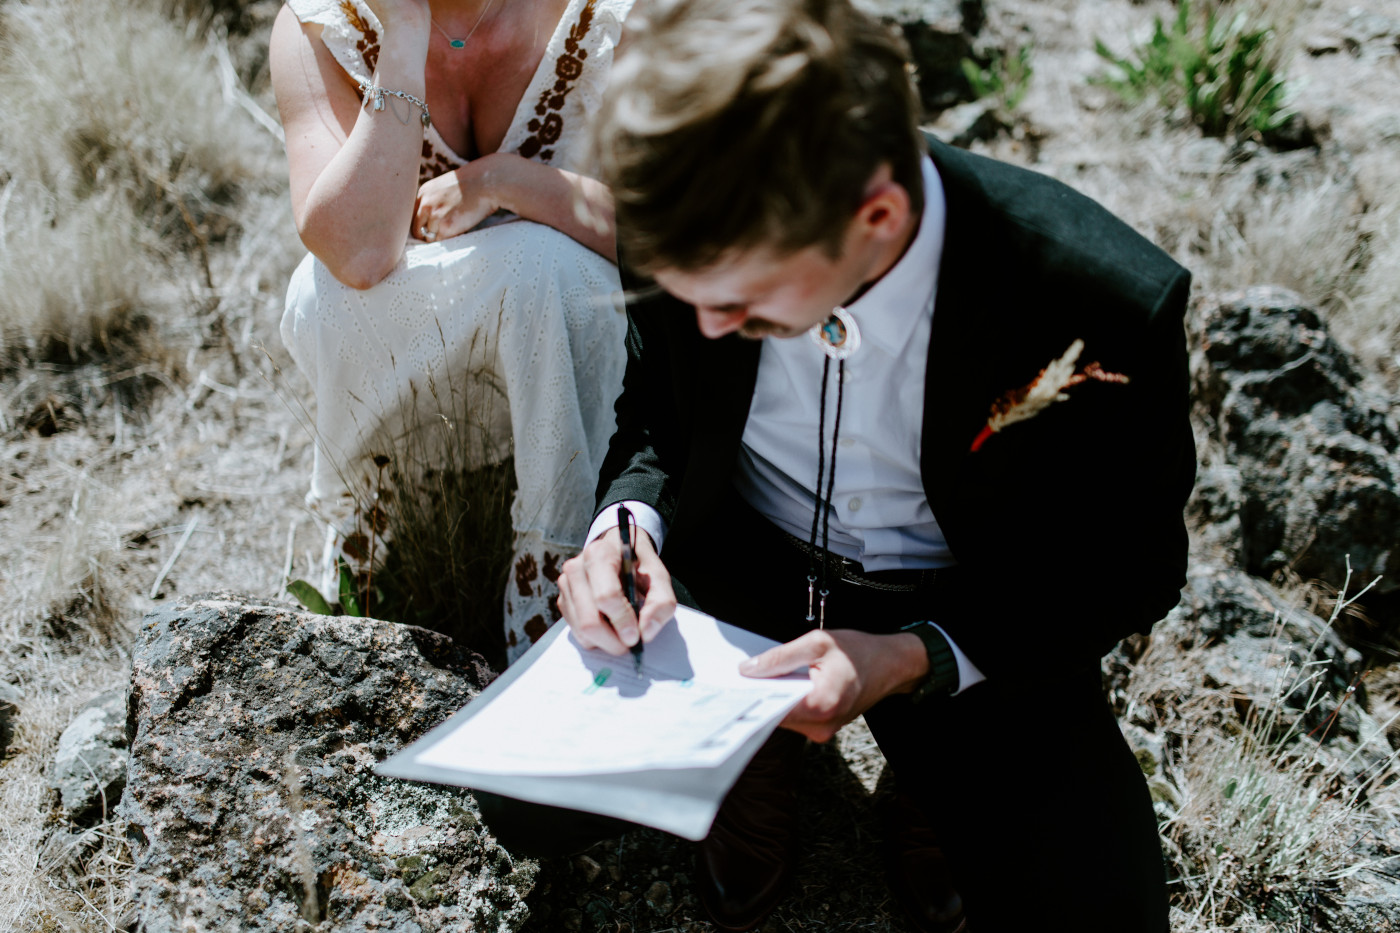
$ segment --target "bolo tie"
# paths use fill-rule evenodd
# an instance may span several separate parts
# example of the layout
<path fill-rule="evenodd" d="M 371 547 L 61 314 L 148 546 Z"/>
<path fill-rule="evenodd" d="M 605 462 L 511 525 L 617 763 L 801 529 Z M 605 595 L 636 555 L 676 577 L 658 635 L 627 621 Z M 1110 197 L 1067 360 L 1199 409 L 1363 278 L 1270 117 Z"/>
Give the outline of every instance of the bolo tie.
<path fill-rule="evenodd" d="M 826 603 L 830 592 L 829 577 L 829 531 L 836 467 L 836 457 L 844 392 L 845 361 L 860 347 L 860 332 L 855 320 L 845 308 L 837 307 L 825 321 L 814 326 L 808 332 L 809 336 L 821 349 L 824 355 L 822 374 L 818 431 L 818 464 L 816 490 L 817 498 L 809 540 L 808 596 L 806 621 L 824 629 Z M 833 359 L 837 364 L 836 405 L 831 439 L 829 469 L 826 456 L 826 437 L 825 426 L 829 377 Z M 816 546 L 820 527 L 821 547 Z"/>

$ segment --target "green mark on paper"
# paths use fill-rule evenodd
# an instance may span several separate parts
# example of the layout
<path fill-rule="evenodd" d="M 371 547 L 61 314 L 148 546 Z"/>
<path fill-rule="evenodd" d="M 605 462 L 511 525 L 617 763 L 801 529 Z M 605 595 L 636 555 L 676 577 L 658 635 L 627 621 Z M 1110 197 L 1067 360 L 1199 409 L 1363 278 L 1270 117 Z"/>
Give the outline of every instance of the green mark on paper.
<path fill-rule="evenodd" d="M 590 694 L 596 692 L 598 688 L 604 685 L 612 673 L 609 668 L 602 668 L 597 673 L 593 679 L 592 683 L 585 689 L 584 694 Z"/>

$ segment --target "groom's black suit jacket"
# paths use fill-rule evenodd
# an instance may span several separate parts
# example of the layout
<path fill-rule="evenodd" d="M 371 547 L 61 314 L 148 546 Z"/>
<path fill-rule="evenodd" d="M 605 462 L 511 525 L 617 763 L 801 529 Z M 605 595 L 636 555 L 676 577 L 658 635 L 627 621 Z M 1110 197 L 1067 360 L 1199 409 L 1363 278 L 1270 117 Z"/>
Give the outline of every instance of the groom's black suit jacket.
<path fill-rule="evenodd" d="M 947 222 L 928 357 L 920 466 L 927 499 L 959 566 L 936 577 L 926 611 L 991 679 L 1045 676 L 1093 664 L 1126 634 L 1147 630 L 1176 604 L 1185 577 L 1187 538 L 1182 511 L 1194 479 L 1195 450 L 1188 418 L 1188 375 L 1182 322 L 1190 274 L 1097 204 L 1050 178 L 929 141 L 947 200 Z M 628 362 L 614 436 L 600 476 L 599 507 L 630 498 L 653 504 L 669 525 L 663 558 L 679 579 L 736 574 L 736 543 L 727 539 L 731 480 L 755 382 L 761 346 L 733 335 L 711 341 L 699 334 L 693 309 L 627 272 L 623 283 L 629 290 Z M 1132 380 L 1125 385 L 1090 382 L 1070 389 L 1070 398 L 989 438 L 977 453 L 969 450 L 999 395 L 1028 383 L 1078 337 L 1086 344 L 1079 365 L 1093 361 Z M 773 581 L 805 592 L 803 581 Z"/>

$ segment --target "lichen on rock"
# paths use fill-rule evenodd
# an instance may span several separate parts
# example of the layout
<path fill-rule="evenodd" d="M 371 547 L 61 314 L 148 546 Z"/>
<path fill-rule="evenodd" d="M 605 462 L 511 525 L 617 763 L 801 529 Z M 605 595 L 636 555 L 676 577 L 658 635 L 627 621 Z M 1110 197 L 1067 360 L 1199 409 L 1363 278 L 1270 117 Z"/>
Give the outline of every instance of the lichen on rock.
<path fill-rule="evenodd" d="M 154 612 L 141 625 L 133 660 L 131 711 L 134 730 L 123 816 L 128 820 L 135 859 L 134 892 L 139 931 L 235 930 L 515 931 L 529 913 L 523 899 L 533 886 L 537 863 L 512 857 L 491 838 L 468 791 L 381 778 L 371 768 L 472 699 L 492 676 L 481 658 L 428 630 L 368 619 L 332 618 L 221 595 Z"/>

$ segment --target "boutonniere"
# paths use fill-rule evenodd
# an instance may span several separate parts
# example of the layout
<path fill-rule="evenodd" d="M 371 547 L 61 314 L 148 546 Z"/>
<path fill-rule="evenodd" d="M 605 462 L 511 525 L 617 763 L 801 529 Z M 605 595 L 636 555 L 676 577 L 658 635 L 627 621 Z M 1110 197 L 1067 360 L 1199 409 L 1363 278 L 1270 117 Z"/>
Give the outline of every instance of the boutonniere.
<path fill-rule="evenodd" d="M 1070 399 L 1064 390 L 1087 381 L 1126 384 L 1130 379 L 1125 375 L 1106 371 L 1095 361 L 1076 373 L 1075 365 L 1084 347 L 1083 339 L 1076 339 L 1062 356 L 1049 364 L 1026 386 L 1008 391 L 992 403 L 990 418 L 971 444 L 971 451 L 976 452 L 992 434 L 997 433 L 1012 424 L 1033 418 L 1053 403 Z"/>

